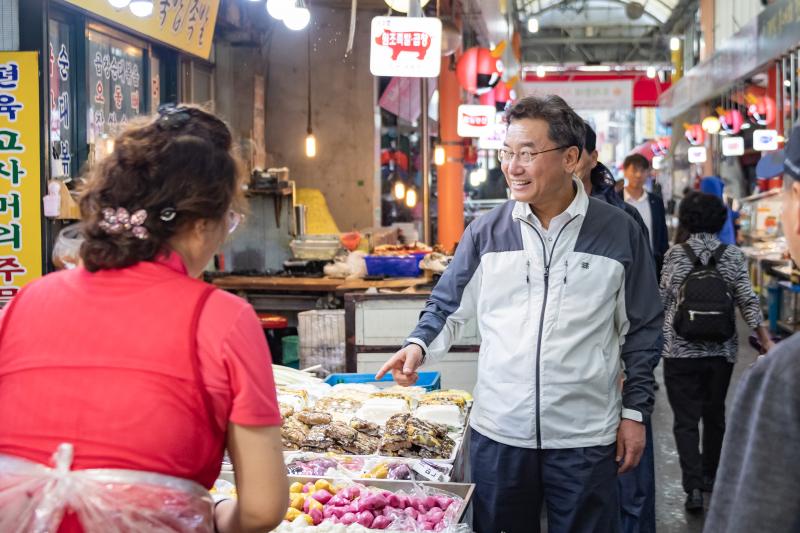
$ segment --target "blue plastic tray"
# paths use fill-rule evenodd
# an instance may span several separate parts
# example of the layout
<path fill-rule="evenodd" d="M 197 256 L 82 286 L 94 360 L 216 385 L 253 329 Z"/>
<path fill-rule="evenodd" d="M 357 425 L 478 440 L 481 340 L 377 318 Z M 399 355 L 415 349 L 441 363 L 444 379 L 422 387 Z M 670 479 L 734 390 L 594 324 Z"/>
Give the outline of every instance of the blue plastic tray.
<path fill-rule="evenodd" d="M 392 386 L 395 382 L 390 374 L 379 381 L 375 380 L 375 374 L 367 373 L 353 373 L 351 374 L 332 374 L 324 381 L 331 386 L 346 383 L 371 384 L 379 386 Z M 440 372 L 420 372 L 418 382 L 414 385 L 425 388 L 427 391 L 441 390 L 441 376 Z"/>
<path fill-rule="evenodd" d="M 414 254 L 403 256 L 378 256 L 366 255 L 365 259 L 368 275 L 373 276 L 402 277 L 419 277 L 422 273 L 419 263 L 426 254 Z"/>

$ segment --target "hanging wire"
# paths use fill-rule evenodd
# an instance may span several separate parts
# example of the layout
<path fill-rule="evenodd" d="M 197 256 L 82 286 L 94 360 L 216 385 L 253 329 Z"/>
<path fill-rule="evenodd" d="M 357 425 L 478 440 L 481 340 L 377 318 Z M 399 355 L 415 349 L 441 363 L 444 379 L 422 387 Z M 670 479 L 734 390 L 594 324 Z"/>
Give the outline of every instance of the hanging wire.
<path fill-rule="evenodd" d="M 311 27 L 309 26 L 306 31 L 307 31 L 307 71 L 308 69 L 307 78 L 307 132 L 310 136 L 312 132 L 312 118 L 311 81 Z"/>

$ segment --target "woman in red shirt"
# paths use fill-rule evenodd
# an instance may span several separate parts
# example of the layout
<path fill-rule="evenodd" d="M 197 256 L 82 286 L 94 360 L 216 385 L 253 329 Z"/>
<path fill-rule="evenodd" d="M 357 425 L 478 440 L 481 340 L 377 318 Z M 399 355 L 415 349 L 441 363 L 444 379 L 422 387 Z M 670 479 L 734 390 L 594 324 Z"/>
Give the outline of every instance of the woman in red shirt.
<path fill-rule="evenodd" d="M 0 531 L 31 531 L 50 519 L 43 531 L 265 531 L 279 524 L 287 506 L 288 488 L 281 450 L 280 420 L 268 350 L 256 314 L 248 303 L 196 279 L 241 218 L 235 208 L 242 200 L 239 166 L 232 152 L 232 134 L 221 120 L 197 107 L 162 107 L 157 117 L 130 127 L 116 139 L 114 151 L 92 169 L 81 200 L 85 241 L 80 253 L 84 267 L 47 276 L 25 287 L 4 311 L 0 324 Z M 214 484 L 226 446 L 236 470 L 238 501 L 221 501 L 214 509 L 206 490 Z M 39 508 L 14 497 L 24 491 Z"/>

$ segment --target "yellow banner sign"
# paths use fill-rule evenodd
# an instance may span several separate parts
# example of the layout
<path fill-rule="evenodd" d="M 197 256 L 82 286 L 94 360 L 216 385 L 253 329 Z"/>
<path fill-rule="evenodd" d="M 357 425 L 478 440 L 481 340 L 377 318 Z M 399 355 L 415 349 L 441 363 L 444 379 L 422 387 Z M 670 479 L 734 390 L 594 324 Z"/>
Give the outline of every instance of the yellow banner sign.
<path fill-rule="evenodd" d="M 186 52 L 207 59 L 209 58 L 219 6 L 219 0 L 153 0 L 154 8 L 151 15 L 144 17 L 135 16 L 128 7 L 120 9 L 113 8 L 107 0 L 67 0 L 65 1 L 122 26 Z"/>
<path fill-rule="evenodd" d="M 40 142 L 40 126 L 38 52 L 0 52 L 0 305 L 4 305 L 25 284 L 41 276 L 42 272 Z"/>

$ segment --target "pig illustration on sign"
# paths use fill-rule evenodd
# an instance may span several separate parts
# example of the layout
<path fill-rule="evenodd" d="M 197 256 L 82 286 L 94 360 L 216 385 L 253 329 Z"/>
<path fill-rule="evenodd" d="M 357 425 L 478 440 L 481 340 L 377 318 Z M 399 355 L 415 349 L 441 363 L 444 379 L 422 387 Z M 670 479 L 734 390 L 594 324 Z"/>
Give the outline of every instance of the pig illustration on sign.
<path fill-rule="evenodd" d="M 418 59 L 424 60 L 431 43 L 430 35 L 424 32 L 394 32 L 388 29 L 384 29 L 383 33 L 376 38 L 376 43 L 383 46 L 386 46 L 392 49 L 392 60 L 397 60 L 401 52 L 412 52 L 417 53 Z"/>

